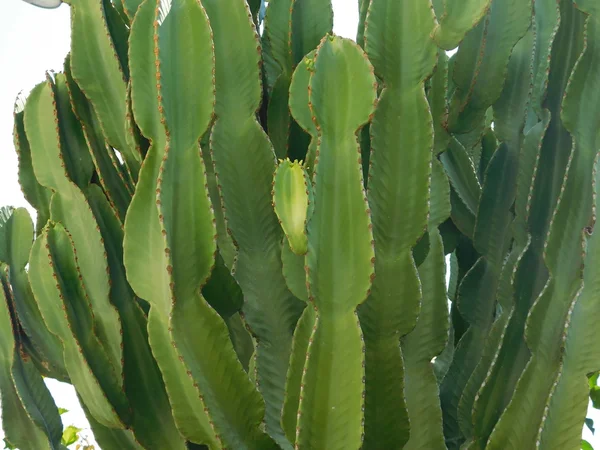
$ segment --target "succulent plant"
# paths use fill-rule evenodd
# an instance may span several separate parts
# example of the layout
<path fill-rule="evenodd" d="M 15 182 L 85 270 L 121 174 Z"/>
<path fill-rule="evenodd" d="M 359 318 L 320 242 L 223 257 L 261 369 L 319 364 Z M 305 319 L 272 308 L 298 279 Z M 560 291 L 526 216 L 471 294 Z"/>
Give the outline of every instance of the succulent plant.
<path fill-rule="evenodd" d="M 71 0 L 72 46 L 61 73 L 52 73 L 16 104 L 14 133 L 22 192 L 38 214 L 35 225 L 25 209 L 0 208 L 0 384 L 3 424 L 8 443 L 24 450 L 61 449 L 62 420 L 42 377 L 73 384 L 99 444 L 104 450 L 139 449 L 293 449 L 579 449 L 588 402 L 589 378 L 600 369 L 596 330 L 600 315 L 600 240 L 595 232 L 600 118 L 600 8 L 594 0 L 433 0 L 427 1 L 359 0 L 357 42 L 334 35 L 332 2 L 309 0 Z M 62 2 L 26 0 L 41 7 L 57 7 Z"/>

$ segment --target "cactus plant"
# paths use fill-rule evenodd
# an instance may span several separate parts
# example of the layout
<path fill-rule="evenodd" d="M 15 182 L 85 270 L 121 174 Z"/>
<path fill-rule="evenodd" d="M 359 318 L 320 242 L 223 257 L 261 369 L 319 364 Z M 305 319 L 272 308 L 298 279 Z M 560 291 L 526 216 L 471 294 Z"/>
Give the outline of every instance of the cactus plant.
<path fill-rule="evenodd" d="M 64 0 L 72 12 L 72 46 L 61 73 L 51 73 L 15 104 L 14 133 L 22 192 L 38 214 L 35 223 L 24 208 L 0 208 L 0 387 L 6 442 L 23 450 L 63 449 L 61 418 L 42 377 L 72 383 L 102 449 L 318 450 L 325 449 L 578 449 L 588 401 L 589 377 L 600 370 L 595 333 L 600 311 L 598 299 L 600 242 L 594 225 L 598 208 L 600 103 L 600 9 L 594 0 L 423 0 L 358 0 L 357 42 L 332 34 L 333 12 L 330 0 Z M 61 1 L 25 0 L 40 7 L 57 7 Z"/>

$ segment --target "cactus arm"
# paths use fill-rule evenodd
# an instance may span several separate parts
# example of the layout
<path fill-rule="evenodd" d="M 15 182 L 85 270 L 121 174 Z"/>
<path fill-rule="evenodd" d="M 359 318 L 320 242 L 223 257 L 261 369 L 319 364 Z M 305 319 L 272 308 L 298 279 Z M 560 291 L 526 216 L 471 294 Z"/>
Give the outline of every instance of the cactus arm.
<path fill-rule="evenodd" d="M 317 141 L 315 137 L 317 133 L 315 125 L 312 121 L 312 114 L 308 106 L 308 86 L 310 78 L 310 73 L 309 66 L 314 58 L 314 51 L 307 54 L 293 73 L 290 85 L 290 89 L 289 108 L 295 111 L 294 118 L 297 124 L 310 136 L 310 140 L 306 155 L 304 159 L 304 165 L 309 174 L 313 172 Z M 302 70 L 297 68 L 302 66 Z"/>
<path fill-rule="evenodd" d="M 476 215 L 481 193 L 481 187 L 476 174 L 476 170 L 465 148 L 456 139 L 451 138 L 448 148 L 441 156 L 440 159 L 444 165 L 449 178 L 457 194 L 460 199 L 468 209 L 472 215 Z"/>
<path fill-rule="evenodd" d="M 287 156 L 298 158 L 303 158 L 306 153 L 306 139 L 298 139 L 296 135 L 292 133 L 293 121 L 288 108 L 291 77 L 296 66 L 306 54 L 314 50 L 323 36 L 331 31 L 333 26 L 333 13 L 331 1 L 311 0 L 277 0 L 269 3 L 266 11 L 263 41 L 267 43 L 263 51 L 268 52 L 266 59 L 274 61 L 271 78 L 276 77 L 272 87 L 267 114 L 269 135 L 275 149 L 276 155 L 280 158 Z M 296 133 L 301 131 L 295 127 Z"/>
<path fill-rule="evenodd" d="M 437 6 L 435 10 L 438 16 L 438 23 L 433 33 L 433 37 L 438 46 L 444 50 L 451 50 L 457 47 L 461 43 L 467 32 L 474 28 L 486 14 L 492 2 L 491 0 L 443 0 L 443 13 L 440 14 L 441 9 L 440 1 L 434 2 Z"/>
<path fill-rule="evenodd" d="M 561 25 L 557 34 L 553 56 L 561 64 L 551 63 L 548 103 L 553 108 L 561 108 L 562 114 L 551 123 L 540 156 L 540 165 L 536 180 L 540 183 L 534 187 L 530 220 L 532 234 L 543 228 L 549 229 L 542 256 L 548 270 L 548 281 L 540 294 L 536 296 L 527 317 L 524 335 L 531 356 L 516 386 L 514 395 L 487 442 L 489 448 L 506 448 L 516 445 L 534 445 L 539 439 L 538 431 L 547 414 L 547 402 L 553 396 L 555 379 L 562 369 L 562 342 L 569 313 L 582 285 L 583 255 L 583 230 L 590 222 L 592 211 L 593 183 L 593 170 L 596 153 L 595 144 L 598 114 L 594 109 L 590 114 L 584 109 L 587 120 L 575 121 L 581 113 L 579 103 L 586 103 L 591 93 L 584 88 L 578 70 L 581 65 L 586 66 L 586 17 L 568 1 L 560 4 Z M 542 198 L 535 188 L 546 183 L 546 192 L 558 194 L 557 206 L 551 214 L 549 224 L 532 223 L 545 216 L 533 216 L 537 196 L 539 208 L 552 203 L 549 198 Z M 570 149 L 565 177 L 544 180 L 540 175 L 562 159 L 557 150 L 552 153 L 552 161 L 546 153 L 555 145 L 561 145 L 562 151 Z M 554 98 L 557 80 L 566 91 L 565 97 Z M 514 414 L 515 409 L 527 419 L 516 421 Z M 563 184 L 558 193 L 555 188 L 562 178 Z M 533 250 L 539 249 L 539 243 L 532 241 Z M 540 373 L 544 373 L 544 379 L 533 380 Z"/>
<path fill-rule="evenodd" d="M 7 441 L 25 450 L 40 448 L 44 449 L 57 450 L 61 449 L 60 441 L 62 434 L 62 423 L 55 404 L 32 360 L 24 351 L 18 329 L 19 325 L 14 308 L 15 304 L 8 282 L 8 269 L 6 265 L 0 263 L 0 322 L 2 333 L 0 349 L 0 392 L 2 396 L 2 411 L 3 425 Z"/>
<path fill-rule="evenodd" d="M 56 377 L 64 381 L 69 380 L 64 365 L 61 344 L 57 337 L 47 329 L 32 293 L 25 269 L 28 261 L 34 233 L 33 224 L 29 215 L 25 209 L 19 207 L 12 214 L 3 227 L 4 242 L 7 250 L 5 254 L 0 254 L 0 259 L 6 262 L 10 266 L 9 279 L 12 289 L 15 313 L 18 317 L 20 325 L 37 353 L 42 358 L 38 365 L 39 370 L 50 376 Z"/>
<path fill-rule="evenodd" d="M 598 351 L 594 346 L 594 331 L 599 319 L 598 299 L 598 277 L 593 268 L 599 264 L 600 246 L 599 234 L 588 231 L 586 235 L 583 281 L 583 288 L 576 301 L 569 311 L 563 339 L 565 351 L 563 363 L 550 400 L 547 404 L 547 412 L 538 436 L 542 448 L 566 448 L 578 446 L 580 438 L 578 428 L 586 414 L 588 401 L 587 373 L 597 372 Z M 565 106 L 565 116 L 570 116 L 570 124 L 577 124 L 580 120 L 586 134 L 574 135 L 580 146 L 588 147 L 590 152 L 597 148 L 598 136 L 595 121 L 599 114 L 596 107 L 598 88 L 596 79 L 599 70 L 600 32 L 600 11 L 593 2 L 581 2 L 576 5 L 580 10 L 591 14 L 587 23 L 586 49 L 571 81 L 571 95 L 580 90 L 581 105 L 572 102 L 569 109 Z M 594 178 L 594 203 L 593 218 L 595 222 L 600 205 L 598 191 L 600 184 L 597 156 Z"/>
<path fill-rule="evenodd" d="M 445 281 L 445 259 L 443 243 L 437 227 L 450 216 L 450 189 L 448 181 L 440 162 L 434 157 L 432 171 L 429 228 L 430 242 L 430 250 L 419 270 L 419 275 L 423 288 L 423 298 L 421 310 L 415 329 L 402 339 L 402 350 L 405 364 L 406 404 L 410 421 L 410 438 L 405 447 L 406 450 L 423 449 L 445 449 L 442 427 L 442 416 L 438 393 L 437 381 L 431 361 L 444 350 L 448 337 L 449 320 Z"/>
<path fill-rule="evenodd" d="M 141 162 L 141 154 L 131 145 L 132 139 L 127 121 L 127 101 L 125 76 L 106 23 L 106 14 L 102 0 L 87 1 L 77 0 L 71 0 L 72 47 L 71 65 L 73 77 L 93 106 L 96 112 L 106 139 L 111 146 L 122 152 L 131 175 L 136 181 Z"/>
<path fill-rule="evenodd" d="M 72 234 L 79 255 L 81 272 L 93 305 L 97 334 L 110 359 L 111 365 L 116 372 L 121 373 L 121 327 L 117 311 L 109 301 L 109 284 L 106 259 L 102 257 L 105 252 L 95 220 L 83 193 L 69 178 L 64 160 L 60 137 L 55 122 L 58 118 L 54 103 L 54 95 L 51 85 L 47 82 L 39 85 L 32 91 L 25 109 L 25 127 L 32 151 L 33 168 L 40 183 L 55 191 L 50 206 L 52 219 L 62 222 Z"/>
<path fill-rule="evenodd" d="M 205 284 L 213 268 L 216 249 L 216 227 L 207 188 L 205 171 L 198 143 L 212 120 L 214 100 L 214 51 L 208 18 L 202 7 L 195 0 L 183 0 L 172 4 L 167 16 L 157 30 L 159 44 L 161 113 L 167 132 L 167 148 L 157 186 L 157 204 L 165 238 L 165 249 L 169 249 L 167 256 L 171 295 L 173 306 L 171 319 L 173 342 L 190 371 L 205 404 L 207 415 L 218 439 L 228 448 L 268 448 L 269 440 L 260 429 L 264 411 L 261 397 L 249 380 L 235 354 L 226 325 L 200 294 L 200 287 Z M 179 177 L 196 181 L 196 186 L 182 185 Z M 216 346 L 198 346 L 197 342 L 214 342 Z M 186 76 L 189 71 L 195 73 L 197 78 L 192 79 Z M 189 234 L 189 223 L 195 223 L 193 233 Z M 182 39 L 190 44 L 181 47 Z M 196 95 L 190 98 L 190 92 L 195 91 Z M 188 70 L 180 70 L 188 64 Z"/>
<path fill-rule="evenodd" d="M 326 37 L 320 44 L 314 64 L 314 72 L 310 81 L 309 100 L 318 134 L 317 157 L 313 176 L 315 207 L 308 224 L 307 280 L 311 304 L 317 311 L 308 345 L 300 393 L 296 439 L 296 448 L 360 448 L 362 438 L 363 346 L 355 309 L 367 297 L 373 274 L 373 251 L 369 218 L 363 184 L 357 132 L 368 120 L 373 110 L 376 95 L 375 80 L 370 64 L 358 46 L 351 41 L 335 37 Z M 339 203 L 333 216 L 329 214 L 340 196 L 348 200 Z M 325 100 L 332 97 L 336 99 L 336 104 L 330 104 Z M 346 115 L 339 115 L 340 108 L 351 113 Z M 355 92 L 365 92 L 357 96 Z"/>
<path fill-rule="evenodd" d="M 69 95 L 66 82 L 66 77 L 64 73 L 59 73 L 54 75 L 54 79 L 51 83 L 53 90 L 53 96 L 56 102 L 56 109 L 58 121 L 60 125 L 59 129 L 61 152 L 68 177 L 82 190 L 90 181 L 94 168 L 90 154 L 86 150 L 87 146 L 81 125 L 74 113 L 71 107 Z"/>
<path fill-rule="evenodd" d="M 166 137 L 164 129 L 160 121 L 155 61 L 155 48 L 153 23 L 155 19 L 156 1 L 148 0 L 143 3 L 131 25 L 130 42 L 131 96 L 134 117 L 144 136 L 150 140 L 151 144 L 141 169 L 136 189 L 125 219 L 124 260 L 128 279 L 136 294 L 150 302 L 152 306 L 160 309 L 162 313 L 167 314 L 170 308 L 168 300 L 166 275 L 163 270 L 166 264 L 161 232 L 156 205 L 156 194 L 157 182 L 160 166 L 164 153 Z M 154 277 L 147 277 L 148 270 L 158 275 Z"/>
<path fill-rule="evenodd" d="M 184 443 L 175 426 L 166 392 L 159 368 L 154 360 L 148 343 L 147 322 L 141 310 L 135 301 L 133 293 L 127 283 L 122 260 L 122 249 L 123 233 L 120 222 L 114 214 L 99 186 L 91 185 L 87 191 L 90 205 L 100 228 L 106 248 L 110 271 L 111 287 L 111 299 L 119 311 L 123 326 L 124 388 L 133 411 L 131 426 L 136 440 L 149 449 L 184 449 Z"/>
<path fill-rule="evenodd" d="M 453 74 L 455 89 L 450 102 L 450 114 L 448 126 L 451 132 L 462 133 L 470 131 L 484 119 L 487 110 L 500 96 L 507 74 L 507 65 L 513 48 L 526 32 L 531 25 L 532 3 L 513 0 L 502 4 L 493 2 L 485 19 L 472 31 L 467 34 L 457 54 Z"/>
<path fill-rule="evenodd" d="M 86 406 L 79 394 L 78 395 L 78 399 L 84 413 L 89 423 L 95 439 L 98 444 L 104 448 L 110 449 L 113 448 L 121 450 L 146 450 L 135 439 L 132 432 L 130 430 L 106 427 L 97 421 Z"/>
<path fill-rule="evenodd" d="M 284 448 L 291 447 L 281 428 L 280 422 L 293 330 L 304 306 L 288 290 L 282 273 L 281 256 L 281 244 L 282 232 L 272 207 L 272 178 L 275 168 L 275 155 L 268 139 L 256 119 L 262 95 L 259 66 L 260 56 L 257 52 L 257 36 L 245 2 L 238 0 L 207 0 L 202 3 L 207 11 L 214 36 L 216 67 L 216 119 L 211 136 L 211 149 L 227 225 L 238 248 L 235 276 L 244 294 L 245 300 L 243 315 L 257 342 L 256 353 L 257 385 L 266 402 L 266 430 Z M 245 83 L 239 83 L 238 73 L 246 73 Z"/>
<path fill-rule="evenodd" d="M 102 187 L 113 208 L 118 214 L 121 221 L 125 220 L 125 215 L 131 199 L 128 185 L 118 168 L 116 158 L 111 157 L 111 152 L 107 147 L 98 123 L 97 117 L 91 105 L 72 78 L 70 66 L 70 57 L 68 56 L 65 62 L 65 72 L 72 109 L 82 126 L 86 144 L 92 159 Z"/>
<path fill-rule="evenodd" d="M 388 0 L 372 0 L 368 11 L 365 35 L 365 49 L 384 87 L 371 124 L 371 153 L 368 189 L 369 204 L 372 212 L 376 259 L 375 268 L 376 276 L 370 297 L 359 309 L 359 315 L 365 338 L 366 354 L 365 449 L 398 447 L 407 442 L 409 437 L 409 423 L 404 397 L 403 365 L 399 339 L 413 329 L 416 323 L 421 299 L 421 289 L 412 253 L 413 248 L 427 227 L 429 181 L 431 172 L 431 160 L 434 141 L 432 117 L 425 94 L 424 81 L 432 75 L 437 57 L 437 49 L 430 36 L 436 24 L 430 2 L 395 2 Z M 398 35 L 399 22 L 403 31 Z"/>
<path fill-rule="evenodd" d="M 40 231 L 50 217 L 49 207 L 51 195 L 51 191 L 40 184 L 35 175 L 32 164 L 31 151 L 27 137 L 25 133 L 23 103 L 22 99 L 18 98 L 15 106 L 14 121 L 14 132 L 13 132 L 15 148 L 18 156 L 18 173 L 19 183 L 24 196 L 31 205 L 36 209 L 37 213 L 36 234 Z"/>
<path fill-rule="evenodd" d="M 161 231 L 156 203 L 157 180 L 166 145 L 166 133 L 160 119 L 155 59 L 154 22 L 158 14 L 158 3 L 154 0 L 146 0 L 140 7 L 131 25 L 130 40 L 130 59 L 132 108 L 136 121 L 145 137 L 150 139 L 151 144 L 141 169 L 136 189 L 124 223 L 124 263 L 128 280 L 135 293 L 149 302 L 151 307 L 148 317 L 148 337 L 152 352 L 161 370 L 177 427 L 183 436 L 195 442 L 205 442 L 216 448 L 220 447 L 215 438 L 196 388 L 173 348 L 168 331 L 168 319 L 171 309 L 168 274 L 165 269 L 168 264 L 164 250 L 165 246 Z M 148 272 L 155 274 L 149 278 Z"/>
<path fill-rule="evenodd" d="M 81 343 L 75 332 L 71 330 L 68 316 L 65 312 L 68 305 L 75 303 L 78 299 L 72 299 L 73 289 L 81 289 L 75 281 L 71 287 L 63 282 L 58 276 L 53 256 L 56 246 L 50 247 L 49 235 L 51 231 L 47 226 L 34 243 L 31 251 L 29 276 L 33 292 L 39 305 L 43 317 L 49 329 L 61 339 L 63 346 L 65 365 L 71 381 L 78 391 L 98 421 L 110 427 L 122 428 L 123 424 L 101 388 L 97 375 L 93 373 L 87 359 L 84 355 Z M 67 240 L 64 228 L 57 225 L 58 229 L 55 234 Z M 100 349 L 93 358 L 106 359 L 106 354 Z M 110 366 L 107 362 L 102 370 L 110 376 Z M 92 338 L 91 345 L 98 343 Z M 61 309 L 55 306 L 61 304 Z M 67 274 L 72 277 L 73 273 Z"/>
<path fill-rule="evenodd" d="M 211 154 L 210 149 L 210 144 L 207 138 L 206 142 L 201 143 L 202 152 L 205 166 L 209 192 L 215 215 L 217 231 L 217 245 L 225 265 L 230 271 L 234 269 L 237 250 L 227 226 L 222 205 L 222 201 L 219 190 Z M 211 136 L 209 131 L 208 136 Z"/>

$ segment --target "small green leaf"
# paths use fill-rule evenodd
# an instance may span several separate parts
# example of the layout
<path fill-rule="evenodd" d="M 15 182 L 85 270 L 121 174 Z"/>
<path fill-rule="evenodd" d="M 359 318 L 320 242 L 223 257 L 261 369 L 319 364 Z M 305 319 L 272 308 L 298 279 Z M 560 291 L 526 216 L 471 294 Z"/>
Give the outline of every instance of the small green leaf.
<path fill-rule="evenodd" d="M 83 430 L 72 425 L 71 425 L 67 427 L 66 427 L 63 433 L 62 439 L 61 441 L 63 445 L 67 446 L 72 444 L 76 442 L 79 438 L 79 432 Z"/>
<path fill-rule="evenodd" d="M 62 415 L 69 412 L 70 411 L 65 408 L 63 408 L 59 407 L 58 409 L 59 415 Z"/>

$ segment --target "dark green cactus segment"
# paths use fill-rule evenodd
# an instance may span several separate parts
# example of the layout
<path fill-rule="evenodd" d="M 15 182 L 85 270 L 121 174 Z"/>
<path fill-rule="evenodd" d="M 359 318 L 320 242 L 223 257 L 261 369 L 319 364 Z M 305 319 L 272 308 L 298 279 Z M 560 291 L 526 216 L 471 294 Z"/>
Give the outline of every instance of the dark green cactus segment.
<path fill-rule="evenodd" d="M 561 370 L 561 345 L 568 315 L 582 282 L 583 246 L 583 230 L 590 222 L 592 211 L 592 173 L 595 157 L 595 144 L 589 144 L 595 140 L 596 125 L 585 126 L 585 120 L 576 124 L 573 119 L 579 117 L 579 104 L 592 94 L 586 92 L 578 73 L 579 64 L 585 60 L 585 16 L 567 1 L 560 4 L 561 24 L 554 44 L 549 81 L 548 105 L 553 112 L 561 107 L 562 115 L 551 122 L 541 149 L 539 166 L 533 190 L 529 224 L 533 239 L 532 250 L 539 259 L 540 244 L 538 232 L 550 229 L 544 246 L 543 261 L 536 264 L 545 264 L 549 271 L 548 280 L 541 294 L 519 300 L 533 305 L 528 314 L 524 334 L 525 344 L 531 352 L 531 356 L 516 386 L 515 394 L 490 437 L 488 445 L 494 448 L 506 447 L 514 442 L 535 443 L 538 438 L 538 430 L 546 414 L 545 409 L 548 397 L 552 395 L 555 377 Z M 515 408 L 524 413 L 527 420 L 516 422 L 510 414 Z M 560 163 L 564 160 L 560 154 L 568 152 L 568 163 L 563 180 Z M 533 381 L 532 377 L 543 371 L 548 375 L 548 379 Z M 566 89 L 563 102 L 554 96 L 557 89 Z M 559 206 L 551 213 L 541 208 L 554 204 Z M 583 56 L 571 75 L 571 70 L 583 51 Z M 517 345 L 505 339 L 504 346 L 512 343 L 512 349 L 519 349 Z M 543 271 L 538 267 L 528 275 Z M 558 192 L 554 187 L 559 184 L 563 185 Z M 559 195 L 557 200 L 550 199 L 551 195 Z M 548 172 L 549 168 L 554 170 L 552 178 Z M 546 218 L 551 220 L 546 224 L 540 221 Z M 596 120 L 593 112 L 589 120 Z M 533 216 L 536 209 L 540 216 Z M 563 60 L 560 65 L 553 61 Z M 554 156 L 550 160 L 550 149 Z"/>
<path fill-rule="evenodd" d="M 94 435 L 95 441 L 104 448 L 116 448 L 124 450 L 144 450 L 144 447 L 137 443 L 131 431 L 124 429 L 106 427 L 97 421 L 86 406 L 79 394 L 78 395 L 78 400 L 90 425 L 90 427 Z"/>
<path fill-rule="evenodd" d="M 119 163 L 113 151 L 106 144 L 96 114 L 91 105 L 72 78 L 70 67 L 70 55 L 65 61 L 65 74 L 73 111 L 81 124 L 85 138 L 87 148 L 90 154 L 101 185 L 112 207 L 117 213 L 120 220 L 124 221 L 126 212 L 131 199 L 128 185 L 118 167 Z"/>
<path fill-rule="evenodd" d="M 568 313 L 563 336 L 565 351 L 561 369 L 556 379 L 551 399 L 547 402 L 547 411 L 538 436 L 542 445 L 555 448 L 576 446 L 580 438 L 577 434 L 579 425 L 585 416 L 588 404 L 588 388 L 585 384 L 588 374 L 598 370 L 598 350 L 594 346 L 594 332 L 598 319 L 599 311 L 597 303 L 598 283 L 597 268 L 599 252 L 599 236 L 593 229 L 599 208 L 598 191 L 600 185 L 597 155 L 594 177 L 594 207 L 591 227 L 585 229 L 585 253 L 583 279 L 583 288 Z M 599 62 L 600 40 L 600 11 L 593 2 L 580 2 L 577 6 L 582 12 L 591 13 L 586 25 L 586 48 L 571 80 L 569 95 L 579 95 L 582 101 L 565 104 L 564 114 L 565 124 L 570 128 L 580 121 L 582 130 L 586 133 L 574 133 L 574 137 L 579 146 L 586 147 L 588 152 L 597 150 L 598 133 L 595 122 L 597 117 L 597 75 L 600 69 Z"/>
<path fill-rule="evenodd" d="M 15 310 L 15 303 L 8 280 L 8 266 L 0 263 L 0 322 L 2 333 L 0 349 L 0 393 L 2 397 L 2 415 L 6 441 L 25 450 L 44 449 L 54 450 L 65 449 L 60 444 L 63 426 L 55 404 L 31 358 L 25 351 L 19 329 L 20 325 Z"/>
<path fill-rule="evenodd" d="M 298 134 L 302 134 L 298 128 L 294 127 L 296 134 L 292 135 L 293 120 L 288 109 L 289 92 L 292 74 L 296 66 L 306 54 L 314 50 L 323 36 L 333 29 L 333 12 L 330 0 L 276 0 L 270 2 L 266 10 L 265 25 L 263 36 L 265 59 L 271 69 L 267 73 L 267 79 L 270 96 L 267 114 L 269 135 L 275 149 L 276 155 L 280 158 L 293 155 L 301 158 L 305 158 L 307 139 L 297 139 Z"/>
<path fill-rule="evenodd" d="M 493 0 L 443 0 L 443 10 L 440 1 L 434 2 L 436 15 L 438 16 L 438 23 L 434 31 L 433 36 L 435 41 L 440 48 L 444 50 L 451 50 L 457 47 L 463 40 L 467 32 L 474 28 L 486 14 Z"/>
<path fill-rule="evenodd" d="M 449 178 L 456 193 L 472 215 L 477 214 L 477 208 L 479 203 L 481 192 L 481 186 L 477 177 L 477 173 L 474 165 L 465 148 L 455 139 L 451 139 L 447 150 L 441 155 L 440 159 L 444 165 Z"/>
<path fill-rule="evenodd" d="M 260 56 L 257 52 L 257 36 L 244 1 L 239 0 L 215 1 L 203 1 L 209 17 L 214 36 L 216 67 L 216 119 L 211 136 L 211 147 L 216 177 L 218 181 L 227 225 L 238 248 L 235 276 L 244 294 L 243 315 L 257 342 L 256 356 L 257 384 L 266 402 L 266 430 L 285 448 L 291 448 L 281 428 L 280 421 L 285 389 L 285 382 L 293 331 L 304 305 L 289 292 L 282 273 L 281 256 L 281 241 L 283 234 L 272 207 L 272 179 L 276 162 L 272 147 L 256 118 L 262 95 L 259 66 Z M 238 73 L 247 73 L 246 83 L 239 83 Z M 236 58 L 229 57 L 235 49 Z"/>
<path fill-rule="evenodd" d="M 286 392 L 282 415 L 282 426 L 286 436 L 290 442 L 295 442 L 298 423 L 298 413 L 301 394 L 302 379 L 304 370 L 309 343 L 311 339 L 317 316 L 315 308 L 309 305 L 304 311 L 298 322 L 297 326 L 294 332 L 294 336 L 286 383 Z M 288 250 L 289 255 L 304 261 L 304 257 L 299 257 Z"/>
<path fill-rule="evenodd" d="M 106 23 L 107 29 L 111 38 L 119 63 L 126 81 L 130 78 L 128 63 L 128 47 L 129 29 L 125 22 L 125 20 L 119 12 L 114 2 L 110 0 L 102 0 L 102 6 Z M 141 0 L 135 0 L 140 4 Z"/>
<path fill-rule="evenodd" d="M 442 415 L 438 392 L 438 384 L 431 359 L 439 356 L 446 346 L 448 339 L 449 320 L 445 281 L 445 257 L 442 239 L 438 229 L 439 225 L 449 217 L 451 211 L 449 183 L 441 163 L 434 157 L 432 169 L 429 225 L 430 247 L 427 257 L 419 267 L 419 275 L 422 285 L 422 304 L 416 327 L 400 341 L 405 365 L 404 371 L 406 404 L 410 421 L 410 438 L 405 447 L 409 449 L 445 449 L 442 428 Z"/>
<path fill-rule="evenodd" d="M 108 144 L 122 152 L 128 168 L 134 180 L 136 181 L 141 162 L 141 156 L 135 147 L 132 134 L 127 123 L 127 99 L 125 75 L 107 25 L 103 0 L 86 1 L 71 0 L 72 41 L 71 64 L 73 77 L 93 106 Z"/>
<path fill-rule="evenodd" d="M 483 186 L 474 233 L 474 246 L 482 256 L 465 277 L 459 288 L 458 310 L 469 326 L 459 343 L 452 364 L 441 387 L 440 393 L 445 415 L 444 420 L 445 435 L 447 440 L 452 443 L 461 441 L 461 432 L 468 437 L 471 432 L 471 411 L 477 386 L 471 385 L 471 391 L 465 391 L 468 381 L 484 353 L 485 342 L 491 331 L 495 316 L 496 304 L 496 293 L 501 274 L 503 262 L 511 241 L 510 227 L 512 216 L 510 211 L 514 201 L 517 173 L 518 146 L 511 151 L 504 143 L 495 153 L 490 164 Z M 465 406 L 459 407 L 460 401 Z"/>
<path fill-rule="evenodd" d="M 29 215 L 25 209 L 17 208 L 3 224 L 0 223 L 0 261 L 7 263 L 10 269 L 8 277 L 12 290 L 15 313 L 18 317 L 20 327 L 26 336 L 21 336 L 24 345 L 28 346 L 32 357 L 37 356 L 34 360 L 40 371 L 46 376 L 51 376 L 67 382 L 68 378 L 63 360 L 61 344 L 57 337 L 47 329 L 33 295 L 25 269 L 28 261 L 34 235 L 33 224 Z"/>
<path fill-rule="evenodd" d="M 463 133 L 471 131 L 483 120 L 487 110 L 500 96 L 506 77 L 506 70 L 510 55 L 515 45 L 529 29 L 531 23 L 532 3 L 516 0 L 502 3 L 492 2 L 488 14 L 475 29 L 467 34 L 457 53 L 453 73 L 455 87 L 450 104 L 449 131 Z"/>
<path fill-rule="evenodd" d="M 61 152 L 65 166 L 66 171 L 69 177 L 79 188 L 83 188 L 89 184 L 94 168 L 90 154 L 87 150 L 87 146 L 81 125 L 71 108 L 70 98 L 67 86 L 66 77 L 64 73 L 59 73 L 51 77 L 47 78 L 53 90 L 53 97 L 56 103 L 56 109 L 59 125 L 60 142 Z"/>
<path fill-rule="evenodd" d="M 431 161 L 434 142 L 432 117 L 425 93 L 424 82 L 432 75 L 437 58 L 437 50 L 431 36 L 436 24 L 430 2 L 396 2 L 385 0 L 371 0 L 365 32 L 365 49 L 384 87 L 370 127 L 371 145 L 368 191 L 369 204 L 372 214 L 375 245 L 375 277 L 371 294 L 366 303 L 358 309 L 366 347 L 365 449 L 391 448 L 403 445 L 409 438 L 409 421 L 404 398 L 403 364 L 399 339 L 415 327 L 421 299 L 421 287 L 411 251 L 427 227 L 429 181 L 431 172 Z M 398 37 L 398 23 L 405 31 Z"/>
<path fill-rule="evenodd" d="M 559 6 L 553 2 L 536 2 L 536 41 L 533 62 L 534 80 L 543 79 L 549 80 L 547 100 L 543 100 L 545 92 L 537 90 L 538 84 L 534 83 L 531 108 L 539 113 L 543 120 L 534 125 L 528 124 L 522 148 L 516 199 L 515 239 L 521 249 L 526 249 L 528 244 L 527 231 L 531 232 L 531 244 L 520 260 L 514 276 L 515 308 L 509 322 L 499 351 L 482 387 L 478 404 L 479 437 L 483 443 L 487 440 L 500 415 L 511 399 L 517 382 L 529 359 L 529 349 L 523 334 L 530 308 L 546 284 L 548 273 L 542 258 L 543 242 L 560 192 L 551 186 L 561 182 L 568 160 L 564 155 L 571 146 L 571 138 L 560 122 L 560 103 L 573 67 L 581 52 L 583 38 L 577 16 L 565 13 L 570 11 L 563 5 L 559 16 Z M 551 76 L 541 75 L 548 63 L 544 55 L 549 53 L 552 48 L 552 61 L 562 61 L 551 63 Z M 554 119 L 549 125 L 549 112 L 540 110 L 542 104 L 549 109 Z M 559 22 L 561 26 L 556 35 Z M 560 55 L 569 55 L 568 59 Z"/>

